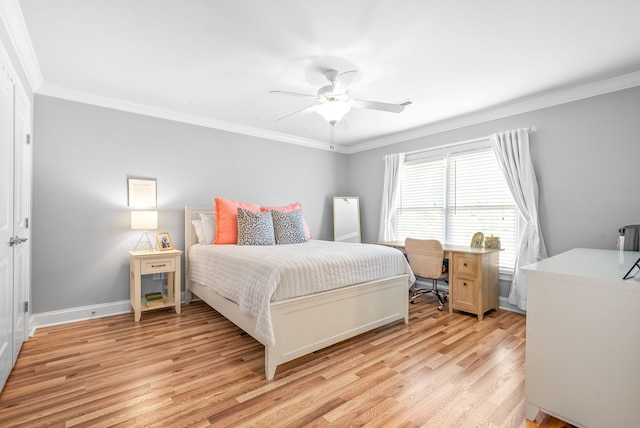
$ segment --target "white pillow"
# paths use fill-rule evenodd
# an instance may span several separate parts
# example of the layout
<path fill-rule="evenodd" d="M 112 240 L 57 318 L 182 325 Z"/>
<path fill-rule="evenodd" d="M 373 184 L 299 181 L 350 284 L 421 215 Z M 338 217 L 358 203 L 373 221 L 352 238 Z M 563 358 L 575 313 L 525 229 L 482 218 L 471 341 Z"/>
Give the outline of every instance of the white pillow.
<path fill-rule="evenodd" d="M 195 232 L 197 236 L 198 243 L 202 244 L 206 243 L 206 236 L 205 234 L 202 220 L 192 220 L 191 223 L 194 228 Z"/>
<path fill-rule="evenodd" d="M 201 220 L 205 239 L 204 243 L 208 244 L 212 244 L 215 236 L 215 221 L 213 215 L 209 215 L 202 213 L 198 213 Z"/>

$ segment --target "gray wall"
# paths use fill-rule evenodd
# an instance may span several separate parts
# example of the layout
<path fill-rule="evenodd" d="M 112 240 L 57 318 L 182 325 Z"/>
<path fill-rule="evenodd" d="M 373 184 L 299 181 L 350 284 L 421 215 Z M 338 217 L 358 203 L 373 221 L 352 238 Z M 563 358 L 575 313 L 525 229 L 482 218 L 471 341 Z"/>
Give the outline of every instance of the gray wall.
<path fill-rule="evenodd" d="M 377 239 L 380 206 L 384 168 L 383 155 L 393 153 L 405 152 L 483 137 L 499 131 L 535 125 L 539 131 L 530 134 L 531 151 L 540 190 L 539 206 L 541 225 L 549 254 L 554 255 L 575 247 L 614 249 L 618 228 L 623 225 L 640 223 L 640 140 L 638 132 L 638 123 L 640 108 L 640 86 L 629 89 L 480 124 L 350 155 L 348 159 L 348 173 L 349 193 L 361 196 L 363 241 L 371 242 Z M 501 285 L 501 295 L 506 296 L 509 288 Z"/>
<path fill-rule="evenodd" d="M 127 176 L 157 178 L 159 229 L 170 233 L 175 247 L 183 250 L 184 205 L 214 206 L 213 199 L 217 196 L 265 205 L 280 205 L 301 201 L 313 238 L 332 239 L 332 196 L 346 191 L 346 155 L 251 137 L 38 95 L 35 99 L 34 146 L 33 257 L 32 295 L 33 314 L 129 299 L 128 251 L 135 246 L 142 232 L 130 230 L 130 210 L 127 206 Z"/>
<path fill-rule="evenodd" d="M 640 101 L 640 87 L 638 87 L 379 148 L 348 156 L 287 144 L 41 96 L 35 96 L 32 313 L 128 300 L 128 251 L 134 247 L 141 233 L 129 230 L 129 210 L 126 205 L 126 176 L 152 177 L 158 179 L 159 228 L 170 232 L 175 246 L 182 249 L 184 205 L 211 205 L 215 196 L 272 205 L 301 201 L 314 238 L 332 239 L 332 195 L 359 195 L 364 243 L 375 241 L 377 236 L 385 154 L 409 151 L 482 137 L 498 131 L 535 125 L 539 130 L 531 135 L 532 154 L 540 188 L 540 221 L 550 255 L 554 255 L 574 247 L 615 248 L 616 231 L 621 225 L 640 223 L 640 198 L 636 196 L 639 179 L 640 144 L 636 130 Z M 508 284 L 502 284 L 501 296 L 508 294 Z"/>

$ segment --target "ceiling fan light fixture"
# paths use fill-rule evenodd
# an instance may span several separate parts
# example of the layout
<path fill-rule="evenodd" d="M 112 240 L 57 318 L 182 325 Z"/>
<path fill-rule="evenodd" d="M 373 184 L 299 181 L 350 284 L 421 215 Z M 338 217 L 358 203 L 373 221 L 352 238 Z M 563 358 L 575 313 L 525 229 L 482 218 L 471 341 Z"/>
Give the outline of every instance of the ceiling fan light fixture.
<path fill-rule="evenodd" d="M 351 105 L 350 101 L 339 99 L 336 100 L 327 100 L 316 107 L 316 112 L 320 114 L 329 124 L 334 124 L 341 120 L 351 109 Z"/>

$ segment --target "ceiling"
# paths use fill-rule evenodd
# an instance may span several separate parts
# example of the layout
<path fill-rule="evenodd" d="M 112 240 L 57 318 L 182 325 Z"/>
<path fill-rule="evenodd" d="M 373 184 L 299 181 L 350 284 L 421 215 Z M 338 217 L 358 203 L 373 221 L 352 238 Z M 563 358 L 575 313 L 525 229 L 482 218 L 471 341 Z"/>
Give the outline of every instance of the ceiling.
<path fill-rule="evenodd" d="M 464 0 L 448 1 L 426 0 L 330 0 L 318 1 L 282 0 L 275 1 L 253 0 L 218 1 L 200 0 L 4 0 L 3 11 L 7 22 L 7 3 L 15 3 L 24 20 L 8 25 L 15 43 L 32 66 L 27 67 L 35 92 L 299 144 L 328 148 L 331 127 L 317 112 L 276 120 L 312 104 L 311 100 L 268 93 L 274 89 L 313 94 L 327 83 L 322 70 L 359 70 L 348 91 L 352 98 L 396 103 L 409 99 L 414 102 L 401 113 L 353 109 L 335 127 L 336 150 L 348 153 L 426 134 L 449 122 L 469 125 L 480 113 L 495 111 L 494 116 L 545 103 L 562 102 L 564 98 L 552 94 L 565 94 L 568 100 L 581 96 L 578 87 L 603 92 L 640 84 L 640 2 L 636 0 L 536 0 Z M 595 82 L 609 82 L 600 88 Z"/>

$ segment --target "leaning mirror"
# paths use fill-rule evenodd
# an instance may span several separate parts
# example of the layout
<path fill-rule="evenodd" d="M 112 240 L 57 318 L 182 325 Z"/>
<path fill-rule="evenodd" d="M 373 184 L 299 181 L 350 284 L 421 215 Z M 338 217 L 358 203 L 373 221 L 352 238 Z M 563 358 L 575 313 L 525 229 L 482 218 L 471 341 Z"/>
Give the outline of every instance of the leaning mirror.
<path fill-rule="evenodd" d="M 361 243 L 360 225 L 359 202 L 359 197 L 333 197 L 334 221 L 334 240 L 341 242 L 348 242 Z"/>

